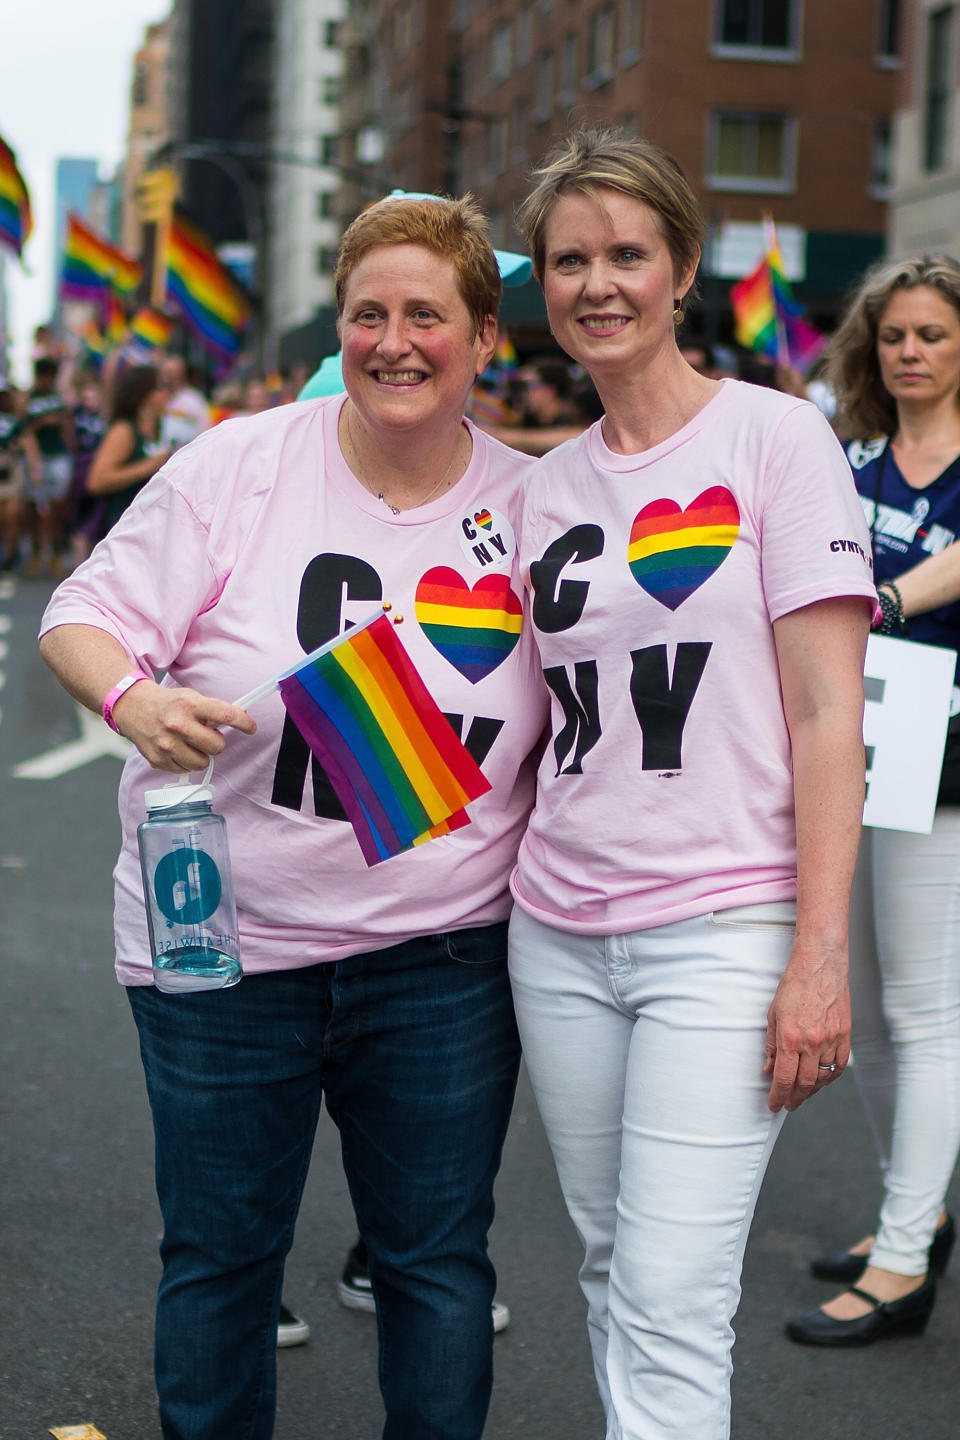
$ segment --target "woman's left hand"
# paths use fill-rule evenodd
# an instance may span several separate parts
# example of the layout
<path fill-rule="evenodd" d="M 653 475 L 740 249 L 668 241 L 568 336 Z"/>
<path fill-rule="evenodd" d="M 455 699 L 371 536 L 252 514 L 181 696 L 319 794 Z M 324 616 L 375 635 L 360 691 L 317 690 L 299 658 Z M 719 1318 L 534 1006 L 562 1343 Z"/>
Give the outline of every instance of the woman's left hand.
<path fill-rule="evenodd" d="M 772 1077 L 767 1105 L 774 1113 L 784 1108 L 791 1112 L 822 1087 L 840 1077 L 849 1060 L 851 1019 L 846 953 L 833 955 L 796 944 L 768 1012 L 764 1073 Z"/>

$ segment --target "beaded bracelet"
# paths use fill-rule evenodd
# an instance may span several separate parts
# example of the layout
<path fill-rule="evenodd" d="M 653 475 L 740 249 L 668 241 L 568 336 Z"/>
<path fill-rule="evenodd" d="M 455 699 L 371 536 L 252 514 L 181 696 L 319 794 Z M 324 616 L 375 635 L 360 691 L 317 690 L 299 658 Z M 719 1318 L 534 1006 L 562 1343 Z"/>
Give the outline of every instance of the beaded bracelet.
<path fill-rule="evenodd" d="M 881 612 L 880 622 L 875 628 L 883 635 L 904 635 L 908 632 L 904 614 L 902 598 L 898 588 L 892 581 L 883 581 L 878 589 L 878 601 Z"/>

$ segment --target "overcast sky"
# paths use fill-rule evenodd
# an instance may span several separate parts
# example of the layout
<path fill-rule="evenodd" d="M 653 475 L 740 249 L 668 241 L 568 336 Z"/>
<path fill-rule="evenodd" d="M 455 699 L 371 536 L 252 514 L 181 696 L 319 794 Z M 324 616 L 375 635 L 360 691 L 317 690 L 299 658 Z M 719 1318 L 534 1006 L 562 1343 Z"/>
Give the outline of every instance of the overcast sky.
<path fill-rule="evenodd" d="M 146 25 L 164 18 L 171 6 L 166 0 L 0 0 L 0 134 L 15 152 L 33 203 L 34 229 L 24 253 L 27 275 L 10 253 L 6 269 L 15 377 L 25 380 L 32 330 L 50 315 L 53 301 L 54 199 L 56 161 L 61 157 L 97 159 L 105 177 L 122 157 L 125 143 L 133 55 L 142 42 Z"/>

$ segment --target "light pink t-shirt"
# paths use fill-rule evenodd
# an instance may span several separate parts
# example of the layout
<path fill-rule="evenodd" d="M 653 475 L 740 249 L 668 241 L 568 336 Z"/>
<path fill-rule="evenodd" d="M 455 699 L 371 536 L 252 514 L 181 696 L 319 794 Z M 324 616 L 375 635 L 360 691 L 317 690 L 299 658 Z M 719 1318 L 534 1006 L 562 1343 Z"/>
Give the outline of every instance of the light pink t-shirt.
<path fill-rule="evenodd" d="M 87 562 L 59 587 L 44 616 L 43 631 L 68 623 L 92 624 L 115 636 L 142 667 L 170 671 L 167 680 L 231 702 L 388 601 L 403 618 L 398 634 L 433 695 L 483 769 L 493 789 L 469 807 L 471 825 L 369 869 L 335 799 L 275 693 L 250 709 L 259 729 L 253 738 L 227 730 L 227 747 L 214 769 L 215 808 L 226 817 L 245 973 L 300 967 L 428 934 L 500 921 L 509 913 L 508 879 L 533 797 L 534 765 L 528 758 L 545 725 L 547 707 L 528 620 L 510 653 L 494 647 L 464 656 L 470 593 L 484 581 L 493 609 L 523 595 L 514 543 L 521 484 L 532 462 L 474 429 L 471 465 L 456 486 L 437 500 L 396 516 L 361 485 L 344 463 L 336 440 L 341 395 L 225 422 L 170 459 Z M 125 766 L 119 794 L 124 843 L 115 873 L 115 923 L 119 979 L 126 984 L 150 983 L 151 971 L 135 828 L 145 817 L 143 793 L 167 780 L 137 754 Z M 429 618 L 417 590 L 441 566 L 454 593 L 445 627 L 430 638 L 417 617 Z"/>
<path fill-rule="evenodd" d="M 789 899 L 796 894 L 796 854 L 790 741 L 783 714 L 772 621 L 812 602 L 841 595 L 874 598 L 867 529 L 842 450 L 815 406 L 764 389 L 729 380 L 694 419 L 666 441 L 638 455 L 618 456 L 604 444 L 600 423 L 540 461 L 526 485 L 520 545 L 524 576 L 531 588 L 534 631 L 552 698 L 552 735 L 539 772 L 537 805 L 521 849 L 511 888 L 522 908 L 548 925 L 591 934 L 625 933 L 740 904 Z"/>

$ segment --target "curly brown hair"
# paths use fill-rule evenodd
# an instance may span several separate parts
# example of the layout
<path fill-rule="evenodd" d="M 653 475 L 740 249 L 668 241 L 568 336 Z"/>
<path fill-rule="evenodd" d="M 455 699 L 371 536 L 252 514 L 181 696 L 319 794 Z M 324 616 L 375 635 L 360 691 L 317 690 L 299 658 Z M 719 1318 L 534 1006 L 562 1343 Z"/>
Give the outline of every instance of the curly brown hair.
<path fill-rule="evenodd" d="M 877 352 L 877 333 L 880 320 L 895 290 L 926 286 L 938 290 L 960 315 L 960 263 L 947 254 L 915 254 L 876 263 L 866 272 L 827 348 L 825 376 L 837 395 L 837 426 L 846 439 L 866 439 L 895 433 L 898 422 L 895 401 L 883 384 Z"/>

